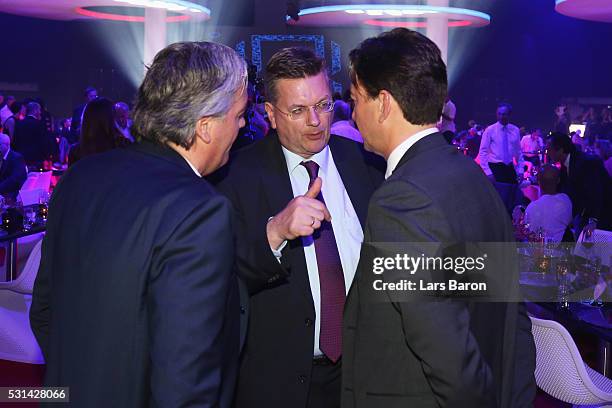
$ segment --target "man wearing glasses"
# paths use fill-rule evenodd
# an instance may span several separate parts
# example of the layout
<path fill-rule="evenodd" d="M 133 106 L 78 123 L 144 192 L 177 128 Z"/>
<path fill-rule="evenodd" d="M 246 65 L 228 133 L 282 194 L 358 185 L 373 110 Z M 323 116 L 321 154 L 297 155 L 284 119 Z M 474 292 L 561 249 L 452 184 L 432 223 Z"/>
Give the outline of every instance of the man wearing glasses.
<path fill-rule="evenodd" d="M 382 162 L 362 149 L 361 144 L 330 134 L 333 103 L 324 61 L 306 48 L 287 48 L 275 53 L 266 67 L 266 109 L 274 131 L 261 141 L 239 152 L 232 159 L 218 188 L 232 200 L 237 216 L 237 242 L 238 272 L 248 288 L 251 298 L 250 318 L 246 344 L 242 357 L 236 400 L 236 407 L 298 408 L 315 407 L 340 407 L 341 331 L 344 302 L 351 285 L 358 261 L 369 197 L 382 180 Z"/>

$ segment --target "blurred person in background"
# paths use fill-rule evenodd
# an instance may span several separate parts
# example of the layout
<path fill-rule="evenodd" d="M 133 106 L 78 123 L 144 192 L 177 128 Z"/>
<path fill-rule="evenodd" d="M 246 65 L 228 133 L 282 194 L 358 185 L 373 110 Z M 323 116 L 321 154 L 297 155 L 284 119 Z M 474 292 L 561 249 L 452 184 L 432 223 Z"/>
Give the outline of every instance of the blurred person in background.
<path fill-rule="evenodd" d="M 5 134 L 6 134 L 13 140 L 15 128 L 16 123 L 21 120 L 25 118 L 26 105 L 21 102 L 17 101 L 12 104 L 10 109 L 12 113 L 2 124 L 3 129 Z"/>
<path fill-rule="evenodd" d="M 117 102 L 114 106 L 114 113 L 116 126 L 119 131 L 125 138 L 131 142 L 135 141 L 130 132 L 131 123 L 130 114 L 130 110 L 128 104 L 124 102 Z"/>
<path fill-rule="evenodd" d="M 0 194 L 13 202 L 16 198 L 27 177 L 26 165 L 22 155 L 10 149 L 10 138 L 5 134 L 0 133 Z"/>
<path fill-rule="evenodd" d="M 9 117 L 13 115 L 13 113 L 10 108 L 15 103 L 16 99 L 14 96 L 10 95 L 5 98 L 5 103 L 0 110 L 0 124 L 4 124 L 4 123 Z"/>
<path fill-rule="evenodd" d="M 86 156 L 104 152 L 119 147 L 123 147 L 129 144 L 129 140 L 124 137 L 116 126 L 113 106 L 113 102 L 106 98 L 98 98 L 88 103 L 84 110 L 80 138 L 79 142 L 72 146 L 68 155 L 68 162 L 69 166 Z"/>
<path fill-rule="evenodd" d="M 353 125 L 351 118 L 351 109 L 349 104 L 339 99 L 334 102 L 333 118 L 330 133 L 350 139 L 363 144 L 363 139 L 360 133 Z"/>
<path fill-rule="evenodd" d="M 83 93 L 84 97 L 84 103 L 76 107 L 73 112 L 72 121 L 71 120 L 72 125 L 71 130 L 73 134 L 72 140 L 79 140 L 79 138 L 81 127 L 81 123 L 84 110 L 87 104 L 88 103 L 94 100 L 98 97 L 98 91 L 93 87 L 90 86 L 85 89 Z"/>
<path fill-rule="evenodd" d="M 46 131 L 45 125 L 42 121 L 42 109 L 39 103 L 35 102 L 29 102 L 26 106 L 26 117 L 21 121 L 16 122 L 14 134 L 12 141 L 12 148 L 23 155 L 30 171 L 41 171 L 47 166 L 46 162 L 49 161 L 56 151 L 57 145 L 52 134 Z"/>

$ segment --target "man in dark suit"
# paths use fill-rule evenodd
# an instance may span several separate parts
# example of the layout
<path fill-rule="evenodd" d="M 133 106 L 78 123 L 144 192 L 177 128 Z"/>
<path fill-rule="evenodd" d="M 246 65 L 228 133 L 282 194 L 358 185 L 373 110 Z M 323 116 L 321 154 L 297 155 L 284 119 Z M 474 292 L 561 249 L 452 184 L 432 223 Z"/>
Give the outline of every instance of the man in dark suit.
<path fill-rule="evenodd" d="M 493 187 L 475 164 L 449 145 L 435 127 L 447 93 L 446 69 L 437 46 L 423 35 L 406 29 L 396 29 L 365 41 L 350 53 L 352 96 L 355 102 L 354 117 L 363 136 L 366 149 L 383 156 L 387 161 L 386 180 L 370 200 L 363 247 L 357 272 L 345 309 L 342 408 L 365 407 L 528 407 L 535 394 L 534 366 L 535 354 L 530 322 L 521 303 L 512 303 L 459 300 L 446 297 L 444 289 L 430 294 L 418 287 L 414 292 L 397 290 L 402 286 L 383 288 L 372 279 L 380 272 L 374 269 L 373 257 L 389 254 L 388 249 L 400 248 L 411 257 L 449 255 L 453 252 L 438 252 L 448 245 L 465 246 L 469 243 L 513 241 L 512 230 L 503 205 Z M 432 283 L 423 267 L 414 269 L 415 274 L 394 274 L 393 266 L 384 265 L 389 269 L 382 276 L 395 284 L 395 277 L 420 278 Z M 497 271 L 501 276 L 497 280 L 505 281 L 504 271 Z M 459 276 L 460 271 L 450 270 L 450 275 Z"/>
<path fill-rule="evenodd" d="M 547 149 L 548 155 L 553 163 L 561 163 L 561 179 L 559 191 L 568 194 L 572 203 L 572 211 L 578 231 L 586 224 L 589 218 L 596 218 L 598 228 L 612 230 L 612 182 L 601 160 L 595 156 L 591 156 L 577 150 L 567 134 L 555 132 L 547 139 Z"/>
<path fill-rule="evenodd" d="M 36 280 L 30 317 L 33 330 L 47 362 L 45 385 L 70 387 L 70 402 L 72 407 L 229 407 L 233 398 L 239 346 L 237 285 L 233 271 L 234 252 L 230 202 L 213 189 L 201 176 L 211 173 L 227 161 L 230 147 L 244 121 L 243 114 L 246 103 L 246 64 L 231 48 L 219 44 L 186 42 L 172 44 L 157 54 L 138 92 L 132 131 L 142 139 L 141 143 L 82 159 L 65 174 L 53 194 L 39 272 Z"/>
<path fill-rule="evenodd" d="M 10 137 L 0 132 L 0 194 L 7 198 L 16 199 L 18 193 L 27 178 L 26 164 L 22 156 L 16 152 L 10 150 Z"/>
<path fill-rule="evenodd" d="M 89 86 L 83 91 L 84 99 L 84 103 L 79 105 L 74 108 L 71 122 L 70 135 L 69 143 L 75 143 L 79 141 L 82 122 L 82 118 L 84 110 L 87 104 L 88 103 L 98 98 L 98 94 L 96 88 Z"/>
<path fill-rule="evenodd" d="M 26 116 L 24 120 L 16 122 L 12 146 L 13 149 L 23 155 L 27 165 L 36 171 L 40 171 L 43 167 L 43 162 L 50 159 L 54 152 L 55 142 L 53 136 L 47 132 L 44 122 L 41 120 L 42 110 L 41 106 L 36 102 L 29 102 L 26 106 Z"/>
<path fill-rule="evenodd" d="M 267 110 L 274 131 L 260 141 L 237 152 L 226 168 L 229 172 L 217 187 L 231 199 L 237 214 L 237 254 L 238 270 L 251 295 L 249 328 L 241 363 L 236 400 L 236 407 L 273 408 L 340 407 L 341 343 L 342 311 L 346 294 L 350 287 L 357 262 L 369 197 L 382 178 L 382 167 L 376 168 L 378 158 L 365 152 L 361 144 L 329 134 L 333 104 L 324 62 L 310 50 L 303 48 L 286 48 L 275 54 L 266 66 Z"/>

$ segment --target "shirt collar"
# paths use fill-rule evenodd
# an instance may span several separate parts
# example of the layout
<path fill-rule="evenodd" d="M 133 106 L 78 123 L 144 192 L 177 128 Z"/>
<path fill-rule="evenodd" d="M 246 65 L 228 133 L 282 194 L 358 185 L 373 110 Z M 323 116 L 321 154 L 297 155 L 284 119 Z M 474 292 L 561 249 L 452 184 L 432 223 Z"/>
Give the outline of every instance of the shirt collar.
<path fill-rule="evenodd" d="M 329 147 L 327 144 L 324 149 L 307 159 L 304 158 L 282 146 L 282 150 L 286 161 L 288 170 L 290 174 L 304 161 L 311 160 L 315 162 L 319 165 L 319 169 L 323 169 L 323 172 L 326 172 L 329 155 Z"/>
<path fill-rule="evenodd" d="M 181 155 L 188 164 L 198 177 L 202 178 L 202 175 L 200 173 L 192 163 L 186 158 Z"/>
<path fill-rule="evenodd" d="M 564 165 L 566 169 L 569 169 L 570 162 L 570 158 L 571 154 L 568 154 L 564 162 Z"/>
<path fill-rule="evenodd" d="M 415 144 L 422 139 L 427 136 L 438 132 L 438 129 L 434 127 L 428 128 L 418 132 L 408 137 L 393 150 L 389 156 L 387 160 L 387 167 L 385 175 L 385 179 L 391 176 L 391 175 L 399 163 L 401 159 L 410 148 Z"/>

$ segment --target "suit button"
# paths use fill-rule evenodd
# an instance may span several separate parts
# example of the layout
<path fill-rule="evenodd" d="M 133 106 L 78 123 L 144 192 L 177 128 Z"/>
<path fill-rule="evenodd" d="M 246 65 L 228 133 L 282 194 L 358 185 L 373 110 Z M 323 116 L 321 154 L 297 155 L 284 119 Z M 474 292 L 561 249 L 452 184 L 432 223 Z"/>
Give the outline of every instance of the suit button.
<path fill-rule="evenodd" d="M 299 375 L 297 378 L 299 383 L 302 384 L 304 384 L 306 381 L 306 377 L 303 375 Z"/>
<path fill-rule="evenodd" d="M 306 318 L 305 321 L 305 326 L 307 327 L 311 327 L 313 324 L 313 320 L 309 318 Z"/>

